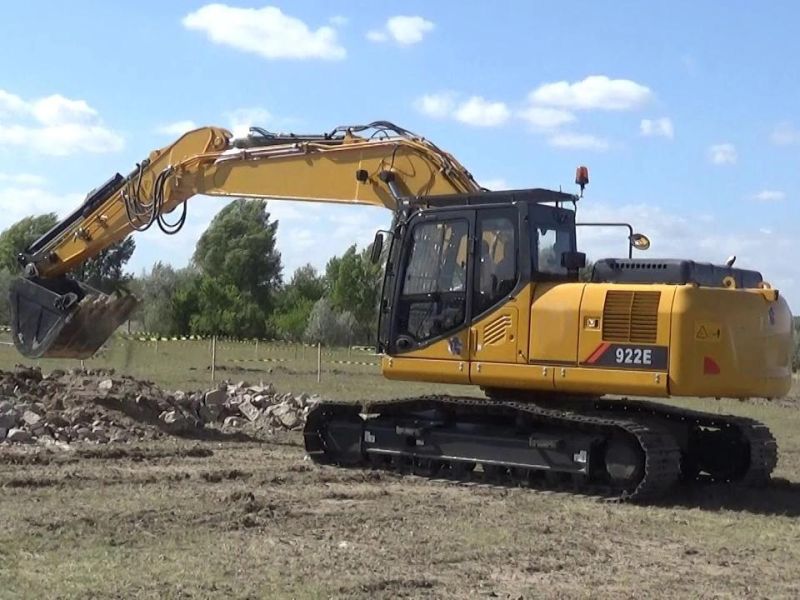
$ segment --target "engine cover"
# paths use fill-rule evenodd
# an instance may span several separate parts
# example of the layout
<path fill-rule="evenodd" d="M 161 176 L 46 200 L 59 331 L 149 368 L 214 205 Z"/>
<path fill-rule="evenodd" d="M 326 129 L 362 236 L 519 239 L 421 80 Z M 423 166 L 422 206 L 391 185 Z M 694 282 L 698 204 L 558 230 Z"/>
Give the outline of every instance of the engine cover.
<path fill-rule="evenodd" d="M 722 288 L 726 287 L 747 288 L 757 288 L 763 281 L 761 273 L 756 271 L 681 259 L 624 259 L 608 258 L 597 261 L 594 265 L 591 281 L 595 283 L 615 283 L 694 284 L 704 287 Z M 732 280 L 735 285 L 728 283 Z"/>

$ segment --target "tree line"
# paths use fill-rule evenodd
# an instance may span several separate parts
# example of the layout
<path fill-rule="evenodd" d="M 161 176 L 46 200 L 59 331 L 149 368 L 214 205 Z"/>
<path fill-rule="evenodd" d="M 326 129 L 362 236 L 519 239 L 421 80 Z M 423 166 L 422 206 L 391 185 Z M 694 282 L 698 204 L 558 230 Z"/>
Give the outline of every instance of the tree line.
<path fill-rule="evenodd" d="M 126 238 L 83 264 L 73 275 L 90 286 L 107 293 L 119 290 L 135 293 L 142 301 L 132 320 L 138 329 L 161 335 L 217 335 L 244 338 L 271 338 L 331 345 L 372 343 L 377 319 L 377 307 L 382 280 L 381 267 L 370 262 L 367 249 L 360 251 L 354 244 L 342 255 L 330 259 L 322 273 L 309 264 L 298 269 L 285 282 L 280 253 L 276 247 L 277 221 L 272 220 L 265 201 L 237 199 L 230 203 L 218 213 L 198 241 L 190 264 L 180 269 L 159 261 L 148 271 L 135 277 L 124 270 L 135 249 L 134 238 Z M 11 280 L 19 274 L 18 254 L 58 222 L 53 213 L 23 219 L 0 233 L 0 292 L 6 297 Z M 9 318 L 7 302 L 0 302 L 0 319 L 7 323 Z"/>

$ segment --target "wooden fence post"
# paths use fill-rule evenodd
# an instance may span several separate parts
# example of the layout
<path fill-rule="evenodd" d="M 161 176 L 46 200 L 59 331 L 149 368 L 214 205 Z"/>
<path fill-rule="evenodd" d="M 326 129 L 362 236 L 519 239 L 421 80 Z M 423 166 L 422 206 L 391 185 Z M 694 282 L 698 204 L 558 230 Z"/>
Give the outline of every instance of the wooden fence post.
<path fill-rule="evenodd" d="M 214 334 L 211 341 L 211 378 L 212 384 L 215 380 L 216 356 L 216 342 L 217 338 Z"/>
<path fill-rule="evenodd" d="M 320 384 L 321 380 L 322 356 L 321 343 L 322 342 L 318 342 L 317 363 L 317 382 Z"/>

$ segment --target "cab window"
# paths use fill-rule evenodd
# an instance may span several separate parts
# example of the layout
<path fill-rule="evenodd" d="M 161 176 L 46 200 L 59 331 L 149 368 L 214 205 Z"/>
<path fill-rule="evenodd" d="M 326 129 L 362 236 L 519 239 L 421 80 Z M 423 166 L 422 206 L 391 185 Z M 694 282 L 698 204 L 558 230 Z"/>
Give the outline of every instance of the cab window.
<path fill-rule="evenodd" d="M 509 216 L 495 214 L 479 215 L 477 226 L 477 235 L 479 242 L 476 283 L 475 287 L 474 314 L 479 314 L 495 305 L 512 292 L 518 282 L 517 251 L 515 220 Z"/>
<path fill-rule="evenodd" d="M 537 234 L 535 238 L 537 242 L 537 247 L 535 255 L 537 259 L 536 271 L 540 273 L 552 275 L 567 275 L 567 270 L 562 265 L 562 254 L 571 250 L 572 242 L 572 235 L 569 230 L 554 228 L 537 228 Z"/>
<path fill-rule="evenodd" d="M 413 229 L 411 246 L 398 305 L 397 335 L 410 337 L 418 344 L 445 334 L 462 326 L 466 318 L 466 298 L 469 222 L 465 218 L 418 223 Z"/>

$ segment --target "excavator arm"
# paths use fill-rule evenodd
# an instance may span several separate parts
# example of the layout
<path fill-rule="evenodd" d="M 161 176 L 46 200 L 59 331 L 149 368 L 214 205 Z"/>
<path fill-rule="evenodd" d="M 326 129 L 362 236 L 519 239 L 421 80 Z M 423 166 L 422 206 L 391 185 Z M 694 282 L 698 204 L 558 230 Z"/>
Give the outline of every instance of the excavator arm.
<path fill-rule="evenodd" d="M 453 157 L 430 142 L 390 123 L 377 122 L 364 126 L 340 127 L 324 135 L 278 135 L 254 128 L 246 139 L 236 140 L 225 128 L 207 127 L 188 132 L 171 145 L 154 151 L 127 176 L 118 174 L 89 194 L 82 205 L 29 247 L 19 258 L 25 274 L 13 284 L 10 296 L 14 344 L 27 357 L 61 357 L 84 358 L 91 356 L 136 307 L 136 299 L 131 296 L 106 296 L 67 276 L 71 271 L 112 244 L 135 232 L 158 226 L 166 235 L 178 231 L 186 218 L 187 200 L 197 195 L 255 198 L 380 206 L 397 212 L 405 202 L 418 197 L 481 191 L 474 179 Z"/>

